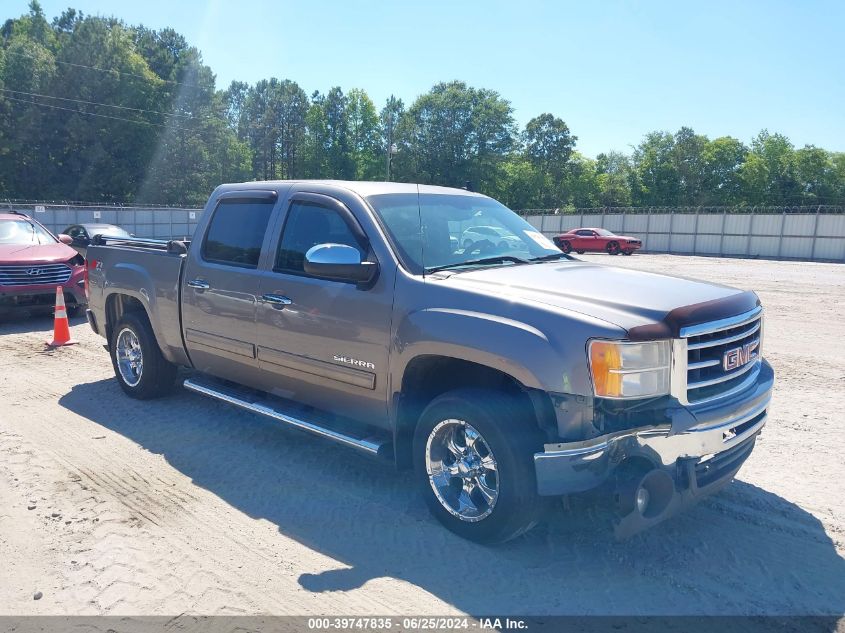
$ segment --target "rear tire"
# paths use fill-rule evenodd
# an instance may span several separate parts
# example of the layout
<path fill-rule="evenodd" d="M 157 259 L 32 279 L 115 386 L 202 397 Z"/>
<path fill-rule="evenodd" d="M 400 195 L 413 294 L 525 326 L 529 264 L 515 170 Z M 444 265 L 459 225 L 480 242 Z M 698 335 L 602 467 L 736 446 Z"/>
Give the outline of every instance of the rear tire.
<path fill-rule="evenodd" d="M 422 494 L 432 514 L 449 530 L 468 540 L 487 544 L 507 541 L 527 531 L 540 520 L 545 502 L 537 493 L 533 454 L 542 448 L 543 440 L 529 409 L 512 396 L 484 389 L 461 389 L 448 392 L 434 399 L 425 409 L 415 430 L 413 445 L 415 475 Z"/>
<path fill-rule="evenodd" d="M 560 249 L 563 253 L 568 254 L 572 251 L 571 243 L 568 241 L 562 241 L 560 245 Z"/>
<path fill-rule="evenodd" d="M 577 254 L 582 255 L 586 252 L 582 250 L 578 250 L 577 252 L 576 250 Z"/>
<path fill-rule="evenodd" d="M 138 399 L 150 399 L 162 396 L 171 391 L 176 377 L 177 367 L 164 358 L 153 333 L 152 328 L 145 314 L 134 312 L 123 315 L 113 329 L 109 347 L 113 366 L 119 385 L 128 396 Z"/>

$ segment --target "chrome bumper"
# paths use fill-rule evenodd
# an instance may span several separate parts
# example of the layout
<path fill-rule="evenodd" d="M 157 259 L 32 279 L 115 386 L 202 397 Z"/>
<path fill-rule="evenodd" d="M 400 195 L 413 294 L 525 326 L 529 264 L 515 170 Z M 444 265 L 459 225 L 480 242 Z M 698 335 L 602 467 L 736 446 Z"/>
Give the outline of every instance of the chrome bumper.
<path fill-rule="evenodd" d="M 539 495 L 558 495 L 588 491 L 601 486 L 619 463 L 628 458 L 635 457 L 645 458 L 656 468 L 673 468 L 682 460 L 691 460 L 700 464 L 720 454 L 735 448 L 759 434 L 767 419 L 766 412 L 772 392 L 768 389 L 759 397 L 754 399 L 752 406 L 736 408 L 741 410 L 719 420 L 711 420 L 694 425 L 682 432 L 673 433 L 671 425 L 641 427 L 602 436 L 581 442 L 546 444 L 543 452 L 535 453 L 534 458 Z"/>

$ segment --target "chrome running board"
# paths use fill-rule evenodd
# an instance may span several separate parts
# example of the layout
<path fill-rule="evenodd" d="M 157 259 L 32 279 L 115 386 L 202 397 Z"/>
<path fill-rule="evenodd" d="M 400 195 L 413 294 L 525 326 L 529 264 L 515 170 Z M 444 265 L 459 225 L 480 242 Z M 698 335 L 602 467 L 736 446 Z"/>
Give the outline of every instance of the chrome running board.
<path fill-rule="evenodd" d="M 392 441 L 386 431 L 381 438 L 377 432 L 370 431 L 363 437 L 358 437 L 348 432 L 328 427 L 328 423 L 317 423 L 304 419 L 303 412 L 297 411 L 297 415 L 284 410 L 282 401 L 260 392 L 255 397 L 247 390 L 210 379 L 187 378 L 182 385 L 189 390 L 273 419 L 295 428 L 323 437 L 378 457 L 392 457 Z M 291 402 L 292 408 L 296 406 Z"/>

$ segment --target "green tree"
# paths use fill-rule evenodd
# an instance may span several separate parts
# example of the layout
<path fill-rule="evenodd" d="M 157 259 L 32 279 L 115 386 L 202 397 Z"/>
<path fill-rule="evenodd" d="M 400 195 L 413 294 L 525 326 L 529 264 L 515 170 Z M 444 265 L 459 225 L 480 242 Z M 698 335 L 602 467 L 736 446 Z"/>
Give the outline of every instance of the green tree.
<path fill-rule="evenodd" d="M 823 149 L 809 145 L 795 151 L 793 159 L 794 166 L 793 171 L 801 198 L 801 204 L 831 204 L 837 199 L 836 192 L 836 173 L 831 154 Z"/>
<path fill-rule="evenodd" d="M 461 186 L 467 183 L 516 207 L 618 206 L 842 204 L 845 199 L 845 155 L 809 145 L 797 150 L 785 136 L 763 130 L 747 146 L 732 137 L 709 139 L 684 126 L 674 134 L 658 131 L 647 134 L 630 155 L 609 151 L 592 160 L 575 152 L 576 138 L 562 119 L 547 113 L 532 118 L 518 135 L 510 103 L 495 92 L 456 81 L 435 84 L 406 110 L 402 100 L 391 95 L 379 114 L 363 88 L 344 93 L 340 86 L 309 97 L 301 87 L 288 79 L 266 78 L 251 85 L 237 80 L 221 91 L 197 49 L 175 30 L 128 26 L 116 18 L 87 16 L 71 7 L 49 22 L 38 0 L 32 0 L 25 14 L 0 25 L 0 197 L 201 203 L 218 183 L 231 180 L 290 178 L 383 178 Z"/>
<path fill-rule="evenodd" d="M 674 158 L 674 136 L 668 132 L 650 132 L 634 150 L 632 158 L 631 187 L 632 201 L 635 205 L 650 206 L 673 206 L 679 203 L 679 180 Z"/>
<path fill-rule="evenodd" d="M 354 178 L 354 163 L 352 157 L 347 114 L 348 110 L 348 99 L 339 87 L 332 87 L 326 95 L 321 104 L 324 114 L 326 141 L 325 149 L 327 173 L 324 177 L 346 179 Z"/>
<path fill-rule="evenodd" d="M 513 153 L 503 163 L 501 176 L 497 182 L 497 186 L 488 193 L 513 209 L 519 209 L 538 208 L 539 204 L 537 194 L 536 172 L 531 162 L 520 153 Z"/>
<path fill-rule="evenodd" d="M 399 125 L 405 114 L 404 102 L 392 95 L 387 100 L 385 105 L 381 111 L 379 116 L 381 128 L 381 149 L 385 158 L 384 176 L 385 180 L 391 180 L 391 171 L 390 167 L 393 157 L 393 149 L 400 151 L 397 142 L 397 137 Z"/>
<path fill-rule="evenodd" d="M 800 192 L 794 172 L 794 147 L 787 137 L 779 134 L 770 134 L 767 130 L 763 130 L 752 140 L 751 149 L 740 171 L 745 201 L 753 205 L 771 205 L 794 204 L 800 202 Z"/>
<path fill-rule="evenodd" d="M 42 101 L 72 110 L 46 110 L 48 129 L 55 130 L 51 140 L 51 160 L 63 167 L 50 177 L 72 200 L 131 200 L 143 182 L 145 168 L 153 157 L 158 137 L 171 118 L 158 112 L 170 113 L 170 97 L 165 85 L 150 70 L 144 58 L 136 51 L 132 33 L 116 22 L 98 17 L 87 17 L 76 24 L 72 37 L 68 38 L 57 55 L 57 71 L 45 93 L 77 100 L 73 102 L 48 99 Z M 114 72 L 99 72 L 88 67 L 111 68 Z M 95 103 L 112 104 L 120 107 L 99 106 Z"/>
<path fill-rule="evenodd" d="M 704 150 L 709 140 L 705 136 L 696 134 L 690 127 L 682 127 L 674 136 L 674 143 L 672 149 L 672 160 L 677 179 L 677 200 L 679 204 L 686 206 L 692 206 L 700 204 L 703 192 L 703 185 L 705 178 L 705 165 Z"/>
<path fill-rule="evenodd" d="M 599 205 L 601 197 L 600 182 L 596 162 L 574 151 L 568 166 L 565 181 L 565 189 L 568 195 L 566 199 L 561 201 L 556 207 L 563 206 L 568 203 L 576 207 L 594 207 Z"/>
<path fill-rule="evenodd" d="M 232 81 L 229 86 L 223 92 L 221 96 L 224 104 L 226 120 L 230 128 L 237 133 L 239 133 L 241 124 L 250 87 L 246 82 L 238 81 Z"/>
<path fill-rule="evenodd" d="M 739 204 L 742 200 L 742 187 L 741 170 L 746 158 L 748 151 L 747 147 L 737 139 L 730 137 L 720 137 L 708 142 L 703 150 L 704 168 L 704 178 L 702 184 L 701 204 L 723 206 Z"/>
<path fill-rule="evenodd" d="M 631 202 L 630 180 L 631 176 L 631 163 L 629 158 L 621 152 L 611 151 L 611 152 L 599 154 L 596 160 L 596 178 L 598 191 L 597 198 L 600 206 L 619 207 L 629 206 Z"/>
<path fill-rule="evenodd" d="M 354 166 L 354 178 L 362 180 L 375 180 L 381 177 L 383 171 L 381 161 L 381 133 L 379 127 L 379 118 L 374 104 L 365 91 L 358 89 L 351 89 L 347 95 L 347 113 L 348 131 L 351 155 Z"/>
<path fill-rule="evenodd" d="M 325 95 L 315 92 L 311 98 L 311 105 L 306 116 L 308 132 L 306 174 L 311 178 L 332 178 L 347 179 L 354 178 L 355 164 L 352 157 L 347 116 L 347 98 L 339 87 L 333 87 Z"/>
<path fill-rule="evenodd" d="M 399 123 L 400 159 L 402 176 L 409 179 L 414 177 L 424 182 L 444 185 L 461 186 L 470 181 L 475 189 L 483 191 L 497 183 L 506 156 L 514 146 L 516 131 L 510 104 L 494 91 L 469 87 L 462 81 L 436 84 L 428 93 L 417 98 Z"/>
<path fill-rule="evenodd" d="M 534 169 L 536 193 L 536 203 L 543 207 L 554 207 L 562 204 L 567 195 L 564 188 L 573 184 L 572 178 L 577 179 L 578 175 L 571 173 L 567 178 L 567 171 L 577 138 L 572 134 L 564 121 L 547 112 L 529 120 L 521 136 L 525 155 Z M 569 196 L 573 195 L 570 189 Z"/>
<path fill-rule="evenodd" d="M 162 89 L 170 99 L 171 116 L 167 118 L 163 132 L 158 136 L 153 157 L 144 171 L 144 179 L 138 195 L 141 200 L 155 202 L 178 202 L 201 204 L 219 182 L 244 180 L 248 176 L 247 150 L 227 124 L 226 109 L 222 94 L 215 89 L 215 78 L 209 67 L 203 64 L 199 51 L 165 30 L 162 34 L 148 33 L 146 50 L 155 60 L 160 71 L 169 76 Z M 165 50 L 159 52 L 155 45 Z"/>

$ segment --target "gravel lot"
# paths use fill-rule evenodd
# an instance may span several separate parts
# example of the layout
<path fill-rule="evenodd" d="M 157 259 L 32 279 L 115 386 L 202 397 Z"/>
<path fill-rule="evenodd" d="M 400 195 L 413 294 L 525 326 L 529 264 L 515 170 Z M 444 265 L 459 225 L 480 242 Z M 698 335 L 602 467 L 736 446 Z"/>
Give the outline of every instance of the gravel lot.
<path fill-rule="evenodd" d="M 0 321 L 0 614 L 457 614 L 845 614 L 845 415 L 845 265 L 650 255 L 614 258 L 596 254 L 591 261 L 684 275 L 757 290 L 768 310 L 764 351 L 779 374 L 770 421 L 760 444 L 731 487 L 683 515 L 621 544 L 613 541 L 607 511 L 577 500 L 521 539 L 492 549 L 474 545 L 452 536 L 430 518 L 406 475 L 347 450 L 181 390 L 165 400 L 143 403 L 128 400 L 118 388 L 103 344 L 80 318 L 72 322 L 78 346 L 46 352 L 43 343 L 53 322 L 48 318 L 15 318 Z"/>

